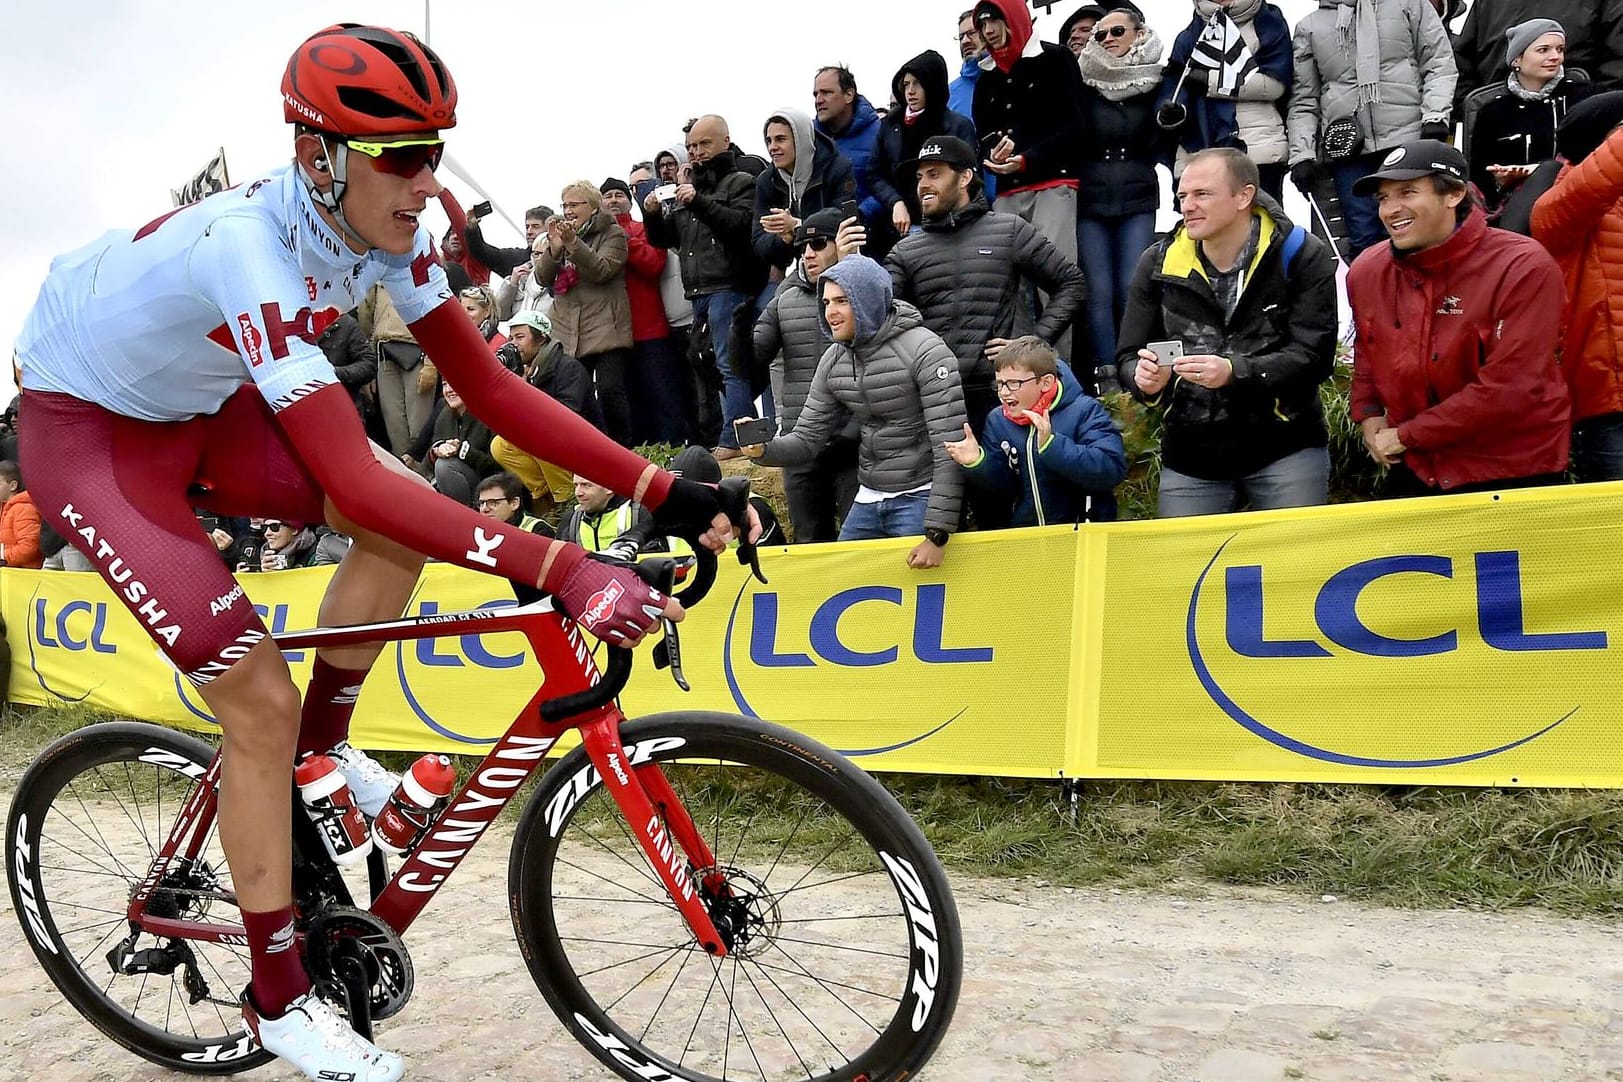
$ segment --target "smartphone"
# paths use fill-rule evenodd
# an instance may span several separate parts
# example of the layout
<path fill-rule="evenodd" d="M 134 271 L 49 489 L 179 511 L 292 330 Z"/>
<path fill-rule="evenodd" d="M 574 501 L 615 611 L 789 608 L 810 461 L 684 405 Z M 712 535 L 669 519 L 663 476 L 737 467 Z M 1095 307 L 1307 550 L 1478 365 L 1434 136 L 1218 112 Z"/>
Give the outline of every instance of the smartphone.
<path fill-rule="evenodd" d="M 493 213 L 493 207 L 491 201 L 483 201 L 470 208 L 467 212 L 468 216 L 479 217 L 486 217 Z"/>
<path fill-rule="evenodd" d="M 852 218 L 860 218 L 859 203 L 854 199 L 846 199 L 840 204 L 839 211 L 842 221 Z"/>
<path fill-rule="evenodd" d="M 745 418 L 734 422 L 735 433 L 741 446 L 750 446 L 766 444 L 777 435 L 776 423 L 769 419 Z"/>
<path fill-rule="evenodd" d="M 1182 341 L 1162 341 L 1146 343 L 1145 349 L 1155 354 L 1156 358 L 1156 364 L 1161 367 L 1169 367 L 1184 356 L 1184 349 Z"/>

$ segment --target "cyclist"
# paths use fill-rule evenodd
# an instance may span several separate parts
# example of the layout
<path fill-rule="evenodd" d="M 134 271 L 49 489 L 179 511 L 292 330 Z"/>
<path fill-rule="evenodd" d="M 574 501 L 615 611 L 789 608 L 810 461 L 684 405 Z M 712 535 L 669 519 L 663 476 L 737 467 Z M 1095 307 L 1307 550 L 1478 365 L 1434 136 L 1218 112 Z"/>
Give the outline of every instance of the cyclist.
<path fill-rule="evenodd" d="M 634 645 L 662 614 L 681 619 L 681 607 L 621 567 L 587 559 L 584 550 L 500 523 L 442 497 L 366 438 L 354 407 L 316 343 L 325 328 L 381 282 L 420 344 L 483 420 L 521 449 L 590 477 L 654 510 L 665 533 L 686 534 L 719 551 L 732 534 L 713 489 L 671 476 L 623 448 L 501 366 L 455 299 L 418 215 L 440 188 L 433 175 L 456 117 L 456 85 L 438 56 L 409 33 L 342 23 L 313 34 L 291 57 L 282 82 L 285 119 L 294 125 L 292 164 L 129 231 L 116 231 L 54 261 L 19 341 L 27 413 L 20 451 L 41 516 L 85 553 L 172 663 L 196 684 L 224 733 L 219 826 L 249 941 L 252 977 L 243 994 L 243 1015 L 260 1044 L 313 1078 L 398 1079 L 403 1061 L 360 1037 L 311 990 L 295 942 L 291 897 L 291 770 L 296 751 L 334 749 L 361 802 L 376 811 L 393 779 L 345 741 L 354 699 L 380 648 L 376 644 L 322 651 L 303 705 L 284 661 L 191 510 L 327 522 L 354 539 L 321 604 L 322 624 L 365 623 L 401 615 L 427 555 L 551 592 L 560 608 L 601 640 Z"/>

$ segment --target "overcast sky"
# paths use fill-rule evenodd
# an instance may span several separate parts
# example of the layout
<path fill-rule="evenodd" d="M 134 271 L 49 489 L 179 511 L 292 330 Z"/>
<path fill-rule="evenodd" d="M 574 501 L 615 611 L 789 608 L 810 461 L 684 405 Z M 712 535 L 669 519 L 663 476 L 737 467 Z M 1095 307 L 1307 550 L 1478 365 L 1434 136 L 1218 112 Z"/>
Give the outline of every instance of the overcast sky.
<path fill-rule="evenodd" d="M 721 112 L 745 149 L 761 150 L 760 123 L 772 110 L 792 105 L 810 111 L 812 73 L 822 64 L 845 63 L 856 73 L 860 89 L 882 107 L 899 65 L 928 47 L 940 51 L 956 72 L 955 17 L 971 0 L 702 0 L 603 0 L 582 6 L 496 0 L 454 4 L 439 0 L 430 9 L 429 37 L 458 80 L 460 124 L 451 135 L 450 153 L 516 217 L 536 202 L 554 205 L 564 181 L 626 175 L 630 164 L 681 138 L 681 123 L 700 112 Z M 423 33 L 425 5 L 419 2 L 280 0 L 273 4 L 165 4 L 127 0 L 90 0 L 74 5 L 8 3 L 0 52 L 0 76 L 8 85 L 11 166 L 0 173 L 0 204 L 5 206 L 0 269 L 0 342 L 13 342 L 53 257 L 87 242 L 109 228 L 134 228 L 170 208 L 170 189 L 181 185 L 224 145 L 232 182 L 243 182 L 291 157 L 291 133 L 282 121 L 278 84 L 288 56 L 303 38 L 333 21 L 377 22 Z M 1140 0 L 1152 26 L 1169 41 L 1189 19 L 1189 0 Z M 1037 5 L 1038 35 L 1049 39 L 1080 0 L 1066 0 L 1047 15 Z M 1315 0 L 1281 0 L 1293 24 Z M 520 241 L 493 226 L 491 240 Z M 460 197 L 472 194 L 448 177 Z"/>

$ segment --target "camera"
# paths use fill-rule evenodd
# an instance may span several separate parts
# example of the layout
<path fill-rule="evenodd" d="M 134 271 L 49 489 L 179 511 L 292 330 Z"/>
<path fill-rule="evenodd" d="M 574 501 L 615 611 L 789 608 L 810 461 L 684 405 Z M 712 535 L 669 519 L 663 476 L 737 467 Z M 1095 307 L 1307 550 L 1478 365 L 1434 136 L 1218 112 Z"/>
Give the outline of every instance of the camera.
<path fill-rule="evenodd" d="M 668 182 L 653 189 L 653 193 L 660 201 L 662 211 L 666 214 L 673 212 L 676 207 L 676 193 L 678 185 Z"/>
<path fill-rule="evenodd" d="M 491 202 L 487 200 L 479 203 L 470 208 L 467 212 L 468 216 L 482 218 L 488 216 L 493 213 L 493 207 Z"/>

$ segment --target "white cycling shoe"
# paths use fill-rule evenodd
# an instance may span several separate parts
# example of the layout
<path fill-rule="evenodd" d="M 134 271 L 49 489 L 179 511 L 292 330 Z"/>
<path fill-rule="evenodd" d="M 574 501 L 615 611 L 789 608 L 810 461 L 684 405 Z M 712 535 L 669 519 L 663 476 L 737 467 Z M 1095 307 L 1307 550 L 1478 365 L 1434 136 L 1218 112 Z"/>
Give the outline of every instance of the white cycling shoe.
<path fill-rule="evenodd" d="M 333 747 L 328 753 L 343 774 L 359 808 L 368 819 L 375 819 L 400 782 L 399 775 L 388 771 L 363 751 L 344 741 Z"/>
<path fill-rule="evenodd" d="M 292 1065 L 311 1079 L 329 1082 L 395 1082 L 404 1075 L 404 1061 L 398 1054 L 381 1050 L 354 1031 L 345 1019 L 312 991 L 294 1000 L 280 1019 L 261 1018 L 249 994 L 243 996 L 243 1016 L 260 1046 Z"/>

